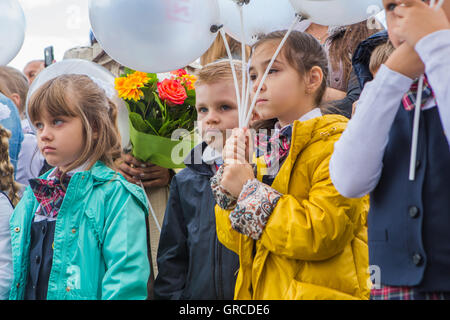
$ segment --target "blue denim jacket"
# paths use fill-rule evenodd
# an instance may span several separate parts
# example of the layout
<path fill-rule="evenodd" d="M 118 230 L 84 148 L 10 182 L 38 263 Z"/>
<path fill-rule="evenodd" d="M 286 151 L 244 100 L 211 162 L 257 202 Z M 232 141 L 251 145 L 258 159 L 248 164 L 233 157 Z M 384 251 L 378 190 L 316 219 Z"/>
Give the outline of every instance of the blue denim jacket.
<path fill-rule="evenodd" d="M 15 174 L 17 170 L 17 163 L 19 154 L 24 136 L 22 130 L 21 122 L 20 117 L 18 110 L 12 101 L 2 94 L 0 92 L 0 125 L 7 129 L 11 132 L 11 137 L 9 141 L 9 150 L 10 160 L 14 168 Z M 5 118 L 6 114 L 8 113 L 5 106 L 9 108 L 9 116 Z"/>

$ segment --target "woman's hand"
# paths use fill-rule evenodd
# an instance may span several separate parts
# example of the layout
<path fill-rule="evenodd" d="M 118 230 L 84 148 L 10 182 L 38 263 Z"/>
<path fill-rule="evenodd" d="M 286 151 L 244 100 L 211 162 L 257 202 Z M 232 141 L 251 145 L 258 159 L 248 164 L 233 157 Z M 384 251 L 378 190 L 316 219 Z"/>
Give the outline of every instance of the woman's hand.
<path fill-rule="evenodd" d="M 150 163 L 144 163 L 135 159 L 132 155 L 128 154 L 122 154 L 122 158 L 118 160 L 118 171 L 125 177 L 128 182 L 139 185 L 139 181 L 141 181 L 144 187 L 163 187 L 167 186 L 170 182 L 170 174 L 169 170 Z"/>

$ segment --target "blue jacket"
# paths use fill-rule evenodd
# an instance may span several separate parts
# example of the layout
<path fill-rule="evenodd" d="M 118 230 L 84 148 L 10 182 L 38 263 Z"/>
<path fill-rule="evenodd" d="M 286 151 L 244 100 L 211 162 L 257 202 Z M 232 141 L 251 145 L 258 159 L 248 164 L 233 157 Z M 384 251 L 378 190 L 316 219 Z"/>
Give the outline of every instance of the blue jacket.
<path fill-rule="evenodd" d="M 9 140 L 9 154 L 11 163 L 14 167 L 14 172 L 18 171 L 17 170 L 17 163 L 19 154 L 24 136 L 22 130 L 21 122 L 20 117 L 18 110 L 12 101 L 2 94 L 0 92 L 0 108 L 4 108 L 6 106 L 9 110 L 9 117 L 3 119 L 0 115 L 0 125 L 7 129 L 11 132 L 11 137 Z"/>
<path fill-rule="evenodd" d="M 53 258 L 48 285 L 47 300 L 66 299 L 70 300 L 103 299 L 145 299 L 147 295 L 147 284 L 150 273 L 150 267 L 147 251 L 146 217 L 148 210 L 143 189 L 127 182 L 123 177 L 107 167 L 100 160 L 89 171 L 77 172 L 72 177 L 58 215 L 55 229 Z M 30 235 L 32 222 L 38 203 L 30 187 L 27 187 L 22 199 L 14 211 L 10 220 L 11 241 L 13 256 L 14 279 L 10 294 L 10 300 L 23 299 L 30 268 Z M 51 172 L 47 172 L 42 178 L 46 178 Z"/>
<path fill-rule="evenodd" d="M 214 208 L 216 204 L 210 186 L 210 179 L 213 175 L 210 166 L 204 163 L 198 164 L 188 164 L 195 161 L 185 160 L 187 167 L 177 174 L 172 180 L 169 199 L 162 228 L 157 259 L 159 273 L 156 279 L 154 288 L 155 298 L 160 299 L 233 299 L 236 278 L 239 265 L 239 260 L 237 255 L 223 246 L 218 240 L 216 232 L 215 212 Z M 201 159 L 202 151 L 207 145 L 203 143 L 194 148 L 189 159 Z"/>
<path fill-rule="evenodd" d="M 358 79 L 362 91 L 365 83 L 372 80 L 373 78 L 369 68 L 370 58 L 372 53 L 375 48 L 383 43 L 387 42 L 388 38 L 387 31 L 381 31 L 371 36 L 359 44 L 352 58 L 353 69 Z"/>
<path fill-rule="evenodd" d="M 388 144 L 384 153 L 382 174 L 377 186 L 370 196 L 370 209 L 368 217 L 369 263 L 380 268 L 381 283 L 385 285 L 398 286 L 412 286 L 421 291 L 434 292 L 450 292 L 450 196 L 450 151 L 445 137 L 437 108 L 433 108 L 423 111 L 420 119 L 419 140 L 417 156 L 415 181 L 408 180 L 412 136 L 413 112 L 400 107 L 390 131 Z M 383 31 L 372 36 L 360 44 L 353 58 L 354 68 L 361 86 L 372 79 L 369 69 L 370 56 L 374 48 L 388 39 L 387 32 Z"/>

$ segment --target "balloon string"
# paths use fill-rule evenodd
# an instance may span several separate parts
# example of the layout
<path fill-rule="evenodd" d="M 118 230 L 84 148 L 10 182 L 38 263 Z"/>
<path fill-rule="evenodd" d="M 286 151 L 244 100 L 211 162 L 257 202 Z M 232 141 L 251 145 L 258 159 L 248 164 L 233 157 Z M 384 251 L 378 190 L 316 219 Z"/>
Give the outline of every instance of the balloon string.
<path fill-rule="evenodd" d="M 160 226 L 153 208 L 147 195 L 145 191 L 145 189 L 143 185 L 141 180 L 139 180 L 139 184 L 142 188 L 144 191 L 145 196 L 151 213 L 153 217 L 154 221 L 159 232 L 161 235 L 161 226 Z"/>
<path fill-rule="evenodd" d="M 290 27 L 283 38 L 273 56 L 269 64 L 266 69 L 261 81 L 254 96 L 250 107 L 244 121 L 243 126 L 247 126 L 250 119 L 256 103 L 256 101 L 264 83 L 273 64 L 281 50 L 284 44 L 293 30 L 298 21 L 298 17 L 296 16 Z"/>
<path fill-rule="evenodd" d="M 445 0 L 439 0 L 435 7 L 434 6 L 435 10 L 438 10 L 443 4 Z M 433 5 L 430 4 L 430 5 L 432 8 L 435 2 L 435 0 L 432 1 Z"/>
<path fill-rule="evenodd" d="M 245 33 L 244 22 L 243 7 L 242 5 L 238 5 L 240 14 L 241 34 L 241 46 L 242 52 L 241 56 L 242 64 L 242 86 L 241 107 L 239 113 L 239 126 L 242 127 L 245 114 L 246 106 L 245 97 L 246 99 L 246 53 L 245 49 L 246 49 Z"/>
<path fill-rule="evenodd" d="M 410 159 L 409 178 L 410 182 L 415 180 L 416 165 L 417 153 L 418 141 L 419 125 L 421 108 L 422 100 L 422 94 L 424 78 L 424 75 L 421 75 L 419 79 L 417 96 L 416 101 L 413 124 L 413 133 L 411 151 Z M 434 7 L 435 10 L 437 10 L 441 7 L 445 0 L 440 0 L 436 5 L 436 0 L 432 0 L 429 7 Z"/>
<path fill-rule="evenodd" d="M 225 32 L 223 28 L 222 27 L 219 31 L 222 37 L 225 46 L 229 61 L 231 69 L 235 87 L 237 103 L 238 105 L 238 110 L 241 110 L 240 100 L 239 85 L 236 73 L 235 67 L 233 62 L 233 58 L 231 52 L 226 36 Z"/>

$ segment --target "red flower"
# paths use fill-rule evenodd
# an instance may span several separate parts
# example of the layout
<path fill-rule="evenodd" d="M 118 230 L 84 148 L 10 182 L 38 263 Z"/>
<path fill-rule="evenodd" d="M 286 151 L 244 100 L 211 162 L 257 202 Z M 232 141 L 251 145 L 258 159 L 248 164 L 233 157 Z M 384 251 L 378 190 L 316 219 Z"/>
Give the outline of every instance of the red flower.
<path fill-rule="evenodd" d="M 176 76 L 181 78 L 182 76 L 187 74 L 187 72 L 183 69 L 179 69 L 175 71 L 171 71 L 171 74 L 177 75 Z"/>
<path fill-rule="evenodd" d="M 167 105 L 171 106 L 183 104 L 187 97 L 187 94 L 185 89 L 178 80 L 166 79 L 161 82 L 157 82 L 158 93 L 161 100 L 166 101 Z"/>

